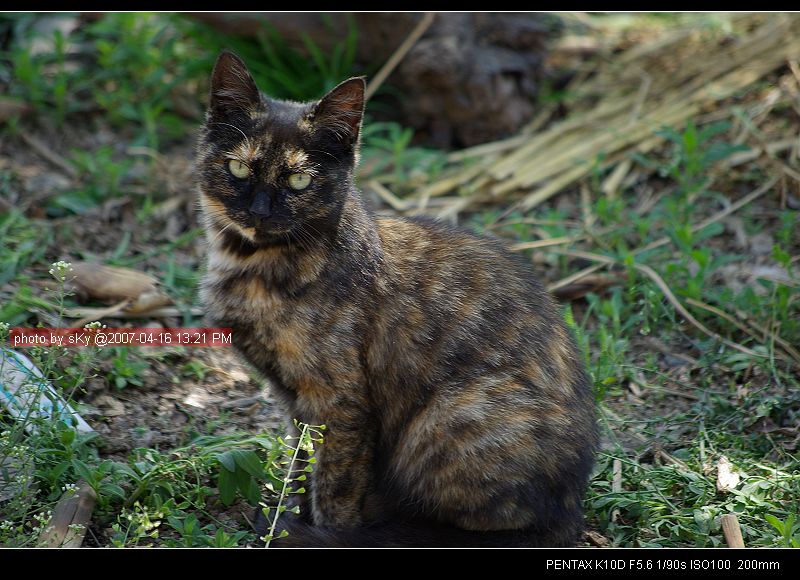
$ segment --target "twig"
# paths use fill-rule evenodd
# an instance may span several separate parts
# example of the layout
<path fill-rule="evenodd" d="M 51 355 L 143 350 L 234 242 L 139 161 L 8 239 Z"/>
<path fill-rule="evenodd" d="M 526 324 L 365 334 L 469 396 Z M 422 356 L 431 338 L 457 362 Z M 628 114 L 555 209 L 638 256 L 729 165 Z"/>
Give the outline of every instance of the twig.
<path fill-rule="evenodd" d="M 777 183 L 779 177 L 774 177 L 766 183 L 749 194 L 746 195 L 723 210 L 704 220 L 690 229 L 692 233 L 702 230 L 710 225 L 719 221 L 742 208 L 767 192 Z M 633 251 L 634 255 L 660 247 L 673 241 L 669 237 L 665 236 L 647 245 Z"/>
<path fill-rule="evenodd" d="M 405 56 L 408 52 L 431 25 L 435 17 L 435 13 L 427 13 L 393 54 L 368 84 L 365 95 L 365 100 L 369 100 L 370 98 Z"/>
<path fill-rule="evenodd" d="M 406 201 L 401 199 L 398 197 L 381 183 L 376 180 L 372 180 L 366 185 L 374 191 L 387 203 L 395 210 L 401 212 L 408 210 L 409 205 Z"/>
<path fill-rule="evenodd" d="M 747 151 L 738 152 L 730 156 L 724 164 L 728 167 L 735 167 L 744 163 L 757 159 L 766 153 L 768 155 L 773 156 L 781 152 L 791 149 L 797 142 L 797 137 L 792 137 L 767 144 L 765 147 L 760 147 Z"/>
<path fill-rule="evenodd" d="M 667 299 L 684 319 L 705 334 L 717 340 L 730 347 L 752 356 L 760 358 L 766 358 L 766 356 L 737 343 L 729 340 L 714 332 L 695 319 L 675 296 L 660 275 L 647 265 L 634 263 L 632 267 L 650 278 L 659 288 Z M 615 264 L 625 266 L 627 265 L 607 256 L 581 251 L 552 249 L 556 253 L 608 264 Z"/>
<path fill-rule="evenodd" d="M 56 153 L 40 140 L 36 137 L 23 132 L 19 134 L 25 142 L 45 159 L 68 175 L 69 177 L 73 178 L 77 177 L 77 173 L 74 167 L 63 157 Z"/>
<path fill-rule="evenodd" d="M 605 179 L 601 186 L 601 191 L 610 199 L 616 198 L 620 185 L 631 169 L 632 163 L 631 159 L 626 159 L 617 165 L 608 178 Z"/>
<path fill-rule="evenodd" d="M 702 400 L 698 396 L 693 394 L 666 387 L 661 387 L 657 386 L 655 387 L 651 387 L 652 390 L 665 393 L 666 394 L 683 398 L 695 401 Z"/>
<path fill-rule="evenodd" d="M 129 318 L 142 319 L 163 318 L 183 316 L 186 311 L 173 307 L 161 308 L 146 312 L 133 313 L 122 311 L 113 314 L 113 318 L 131 319 Z M 110 309 L 100 308 L 82 307 L 84 308 L 69 308 L 64 310 L 64 317 L 69 318 L 87 318 L 91 321 L 98 320 L 98 316 L 104 317 L 109 315 L 103 313 Z M 193 316 L 202 316 L 205 312 L 199 308 L 192 308 L 187 311 Z"/>
<path fill-rule="evenodd" d="M 657 453 L 660 459 L 661 459 L 666 463 L 677 466 L 683 469 L 683 470 L 691 472 L 691 470 L 686 463 L 676 458 L 665 451 L 659 446 L 657 450 Z"/>
<path fill-rule="evenodd" d="M 107 317 L 113 317 L 119 314 L 131 303 L 131 299 L 127 299 L 107 308 L 96 310 L 73 323 L 75 327 L 79 328 L 91 322 L 98 321 Z M 65 316 L 69 316 L 66 312 Z"/>
<path fill-rule="evenodd" d="M 762 340 L 755 332 L 759 332 L 773 336 L 776 343 L 782 347 L 788 356 L 800 365 L 800 353 L 789 343 L 777 335 L 776 333 L 770 332 L 765 328 L 760 326 L 756 327 L 752 322 L 746 320 L 753 328 L 749 328 L 737 320 L 731 315 L 722 310 L 708 304 L 689 298 L 686 302 L 691 305 L 708 311 L 724 319 L 746 334 L 757 340 Z"/>
<path fill-rule="evenodd" d="M 761 358 L 767 357 L 735 342 L 726 339 L 720 335 L 710 330 L 692 316 L 674 295 L 669 287 L 661 277 L 651 267 L 641 264 L 633 264 L 634 268 L 648 276 L 662 291 L 667 299 L 680 314 L 691 324 L 707 335 L 718 340 L 724 344 L 749 355 Z"/>
<path fill-rule="evenodd" d="M 622 490 L 622 462 L 618 459 L 614 459 L 612 466 L 612 482 L 611 491 L 615 493 L 620 493 Z M 614 523 L 620 515 L 619 509 L 613 509 L 611 515 L 611 519 Z"/>
<path fill-rule="evenodd" d="M 737 516 L 731 513 L 732 514 L 726 514 L 721 517 L 721 523 L 724 535 L 729 548 L 745 548 L 739 522 Z"/>
<path fill-rule="evenodd" d="M 532 249 L 557 245 L 567 244 L 582 240 L 586 238 L 586 234 L 582 234 L 574 236 L 565 236 L 548 238 L 527 242 L 518 243 L 509 247 L 513 251 L 518 251 L 528 249 Z"/>
<path fill-rule="evenodd" d="M 552 283 L 547 286 L 547 290 L 552 293 L 589 275 L 604 267 L 606 264 L 594 264 L 570 275 L 556 282 Z"/>

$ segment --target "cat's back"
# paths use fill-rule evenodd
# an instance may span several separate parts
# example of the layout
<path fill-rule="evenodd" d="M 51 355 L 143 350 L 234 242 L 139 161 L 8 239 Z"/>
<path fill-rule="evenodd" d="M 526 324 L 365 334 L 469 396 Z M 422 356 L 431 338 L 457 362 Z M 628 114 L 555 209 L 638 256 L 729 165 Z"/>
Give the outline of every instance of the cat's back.
<path fill-rule="evenodd" d="M 398 341 L 426 345 L 426 352 L 447 355 L 439 361 L 453 363 L 447 372 L 457 372 L 457 366 L 495 368 L 517 364 L 526 359 L 525 353 L 532 353 L 541 365 L 548 366 L 575 355 L 571 339 L 551 297 L 537 280 L 531 266 L 519 256 L 509 251 L 502 240 L 476 235 L 463 229 L 427 219 L 381 218 L 377 220 L 379 237 L 383 247 L 384 275 L 380 286 L 384 293 L 380 300 L 390 317 L 394 312 L 406 324 L 395 324 L 392 329 Z"/>
<path fill-rule="evenodd" d="M 385 296 L 372 328 L 376 334 L 371 350 L 373 362 L 383 364 L 379 373 L 388 397 L 378 407 L 394 409 L 386 419 L 391 433 L 401 433 L 389 444 L 394 478 L 404 484 L 406 493 L 435 502 L 440 515 L 466 529 L 539 528 L 562 516 L 567 526 L 554 526 L 565 539 L 577 528 L 582 488 L 587 478 L 596 437 L 591 392 L 573 341 L 551 297 L 536 280 L 530 265 L 504 248 L 503 242 L 428 220 L 386 218 L 377 220 L 385 261 Z M 549 506 L 543 501 L 558 495 L 559 501 Z"/>

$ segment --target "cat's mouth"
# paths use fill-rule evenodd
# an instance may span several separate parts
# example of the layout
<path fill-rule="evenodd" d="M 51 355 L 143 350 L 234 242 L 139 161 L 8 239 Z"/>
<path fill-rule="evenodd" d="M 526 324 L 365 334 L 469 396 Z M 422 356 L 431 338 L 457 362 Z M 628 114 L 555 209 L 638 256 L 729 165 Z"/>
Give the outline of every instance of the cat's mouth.
<path fill-rule="evenodd" d="M 256 219 L 252 225 L 255 240 L 254 241 L 258 243 L 268 243 L 274 241 L 276 237 L 280 237 L 290 233 L 293 229 L 292 224 L 286 221 L 270 220 L 258 220 Z"/>

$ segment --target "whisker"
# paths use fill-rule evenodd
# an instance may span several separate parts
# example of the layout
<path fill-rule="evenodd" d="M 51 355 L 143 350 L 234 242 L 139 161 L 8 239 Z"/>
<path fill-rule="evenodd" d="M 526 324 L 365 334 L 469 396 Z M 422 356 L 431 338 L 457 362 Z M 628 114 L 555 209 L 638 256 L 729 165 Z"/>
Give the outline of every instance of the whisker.
<path fill-rule="evenodd" d="M 228 126 L 240 132 L 248 144 L 249 144 L 249 139 L 247 135 L 239 128 L 234 125 L 229 123 L 219 122 L 214 122 L 211 124 L 215 124 Z"/>

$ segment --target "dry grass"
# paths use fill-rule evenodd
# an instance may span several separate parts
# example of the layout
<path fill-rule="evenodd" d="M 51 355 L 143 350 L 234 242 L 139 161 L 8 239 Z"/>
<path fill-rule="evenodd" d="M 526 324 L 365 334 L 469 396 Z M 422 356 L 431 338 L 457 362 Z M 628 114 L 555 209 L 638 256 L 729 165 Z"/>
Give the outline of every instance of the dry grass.
<path fill-rule="evenodd" d="M 585 63 L 566 90 L 569 115 L 539 130 L 555 112 L 555 105 L 546 108 L 515 137 L 450 154 L 450 169 L 411 197 L 407 213 L 433 213 L 439 217 L 453 219 L 460 213 L 490 204 L 507 204 L 512 209 L 529 210 L 579 182 L 597 168 L 613 169 L 602 184 L 602 191 L 613 196 L 623 182 L 631 178 L 631 153 L 648 153 L 663 144 L 663 139 L 652 134 L 662 126 L 682 127 L 689 119 L 708 112 L 717 118 L 734 117 L 735 110 L 722 106 L 724 101 L 788 63 L 795 67 L 800 54 L 800 14 L 733 14 L 730 23 L 733 33 L 691 26 L 662 32 L 646 42 L 635 44 L 620 53 L 608 53 Z M 763 151 L 752 151 L 731 160 L 734 165 L 764 154 L 769 155 L 796 146 L 796 138 L 763 144 Z M 431 197 L 454 196 L 432 209 Z"/>

